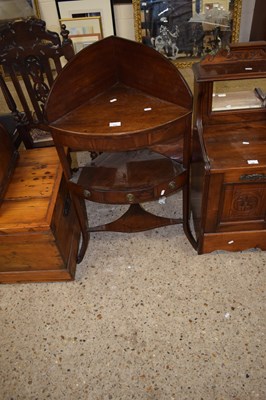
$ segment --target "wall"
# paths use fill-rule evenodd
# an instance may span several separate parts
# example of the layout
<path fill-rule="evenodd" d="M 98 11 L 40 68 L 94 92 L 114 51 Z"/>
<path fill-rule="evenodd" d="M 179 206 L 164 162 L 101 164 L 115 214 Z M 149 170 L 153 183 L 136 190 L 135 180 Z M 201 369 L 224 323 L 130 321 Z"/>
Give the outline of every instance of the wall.
<path fill-rule="evenodd" d="M 133 40 L 135 39 L 134 26 L 134 21 L 133 8 L 132 4 L 118 4 L 114 6 L 115 21 L 116 27 L 116 32 L 117 36 L 119 36 L 127 38 Z"/>
<path fill-rule="evenodd" d="M 55 31 L 60 32 L 60 28 L 57 11 L 55 1 L 53 0 L 38 0 L 41 20 L 42 19 L 46 21 L 47 28 L 52 31 Z"/>
<path fill-rule="evenodd" d="M 240 30 L 239 41 L 242 42 L 248 42 L 249 40 L 252 22 L 254 9 L 255 4 L 256 0 L 242 0 L 242 8 L 241 19 Z"/>
<path fill-rule="evenodd" d="M 266 40 L 266 19 L 265 0 L 256 0 L 256 2 L 253 15 L 253 19 L 251 28 L 250 41 L 253 41 Z"/>

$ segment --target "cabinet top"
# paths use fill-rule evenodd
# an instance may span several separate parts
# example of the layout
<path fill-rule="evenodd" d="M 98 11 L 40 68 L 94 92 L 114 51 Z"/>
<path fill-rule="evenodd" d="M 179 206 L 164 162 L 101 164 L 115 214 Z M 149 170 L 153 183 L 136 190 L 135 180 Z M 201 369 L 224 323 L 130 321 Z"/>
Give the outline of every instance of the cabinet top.
<path fill-rule="evenodd" d="M 254 42 L 231 44 L 229 50 L 224 49 L 213 55 L 208 55 L 200 62 L 193 65 L 193 71 L 197 82 L 202 82 L 219 81 L 237 79 L 262 78 L 266 78 L 266 41 L 260 41 L 258 42 Z"/>

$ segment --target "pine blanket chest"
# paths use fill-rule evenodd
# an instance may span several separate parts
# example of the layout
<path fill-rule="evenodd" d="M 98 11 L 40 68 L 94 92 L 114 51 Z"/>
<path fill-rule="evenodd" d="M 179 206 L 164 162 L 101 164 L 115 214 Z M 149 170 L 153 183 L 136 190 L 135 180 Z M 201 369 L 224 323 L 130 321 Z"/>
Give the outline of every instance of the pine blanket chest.
<path fill-rule="evenodd" d="M 21 151 L 19 159 L 11 180 L 9 184 L 0 207 L 0 283 L 39 281 L 57 281 L 70 280 L 74 278 L 80 233 L 74 209 L 72 205 L 55 148 L 50 147 Z"/>

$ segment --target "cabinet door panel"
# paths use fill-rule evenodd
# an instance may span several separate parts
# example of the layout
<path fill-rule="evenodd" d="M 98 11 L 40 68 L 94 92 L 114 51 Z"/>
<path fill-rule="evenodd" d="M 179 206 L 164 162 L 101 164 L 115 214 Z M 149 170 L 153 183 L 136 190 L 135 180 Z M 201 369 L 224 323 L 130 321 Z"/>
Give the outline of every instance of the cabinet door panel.
<path fill-rule="evenodd" d="M 248 183 L 246 184 L 229 184 L 223 185 L 223 204 L 221 210 L 219 230 L 228 230 L 230 225 L 231 230 L 266 229 L 265 215 L 266 207 L 266 185 L 263 183 Z"/>

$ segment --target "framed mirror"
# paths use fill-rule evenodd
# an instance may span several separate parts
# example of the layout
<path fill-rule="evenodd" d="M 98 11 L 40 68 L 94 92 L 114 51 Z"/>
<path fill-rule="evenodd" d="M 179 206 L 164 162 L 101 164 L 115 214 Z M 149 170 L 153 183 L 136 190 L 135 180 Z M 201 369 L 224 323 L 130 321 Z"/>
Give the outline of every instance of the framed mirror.
<path fill-rule="evenodd" d="M 133 0 L 135 32 L 135 36 L 136 40 L 154 48 L 162 54 L 171 60 L 180 68 L 189 66 L 194 62 L 208 54 L 215 54 L 220 48 L 227 48 L 230 43 L 238 41 L 239 36 L 242 0 L 220 0 L 216 1 L 206 0 Z"/>
<path fill-rule="evenodd" d="M 40 18 L 40 12 L 38 2 L 38 0 L 0 0 L 0 23 L 3 21 L 19 18 L 35 17 Z"/>

